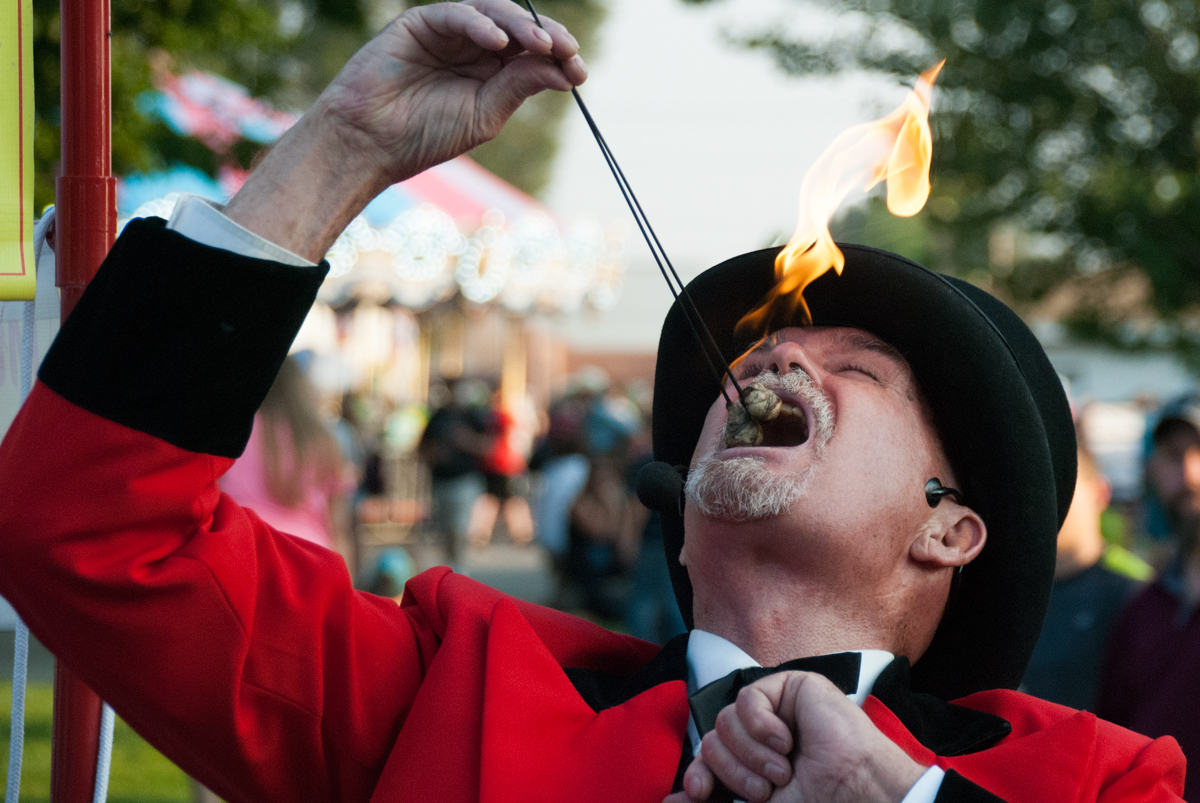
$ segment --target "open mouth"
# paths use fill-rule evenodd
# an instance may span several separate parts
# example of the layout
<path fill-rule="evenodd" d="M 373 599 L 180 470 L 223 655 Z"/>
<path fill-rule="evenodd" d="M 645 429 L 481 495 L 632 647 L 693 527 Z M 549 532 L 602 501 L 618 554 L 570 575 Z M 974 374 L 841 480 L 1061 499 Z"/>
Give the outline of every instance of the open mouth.
<path fill-rule="evenodd" d="M 761 446 L 768 447 L 787 447 L 798 446 L 806 442 L 809 437 L 809 429 L 807 417 L 803 409 L 797 405 L 790 404 L 784 401 L 778 415 L 771 421 L 762 423 L 763 437 Z"/>

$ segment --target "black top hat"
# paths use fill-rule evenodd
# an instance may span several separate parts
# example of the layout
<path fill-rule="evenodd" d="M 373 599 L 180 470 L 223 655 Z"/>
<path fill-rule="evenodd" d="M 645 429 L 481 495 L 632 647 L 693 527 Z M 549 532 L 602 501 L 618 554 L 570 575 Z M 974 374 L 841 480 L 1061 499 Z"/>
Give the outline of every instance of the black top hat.
<path fill-rule="evenodd" d="M 950 699 L 990 688 L 1017 687 L 1040 632 L 1053 577 L 1056 535 L 1074 493 L 1077 454 L 1073 421 L 1063 387 L 1038 341 L 1016 314 L 986 292 L 891 253 L 856 245 L 841 245 L 847 259 L 842 276 L 828 271 L 804 291 L 815 325 L 855 327 L 869 332 L 897 348 L 906 358 L 929 400 L 965 502 L 985 520 L 989 538 L 980 556 L 962 571 L 961 582 L 930 646 L 913 668 L 913 688 Z M 658 350 L 653 413 L 654 458 L 673 465 L 688 465 L 709 408 L 720 392 L 678 301 L 664 322 Z M 753 345 L 752 338 L 734 333 L 740 318 L 758 305 L 773 284 L 777 248 L 741 255 L 706 271 L 689 284 L 689 292 L 728 362 Z M 662 511 L 665 548 L 676 596 L 686 623 L 692 627 L 692 588 L 685 568 L 677 562 L 683 541 L 683 521 L 677 510 Z M 772 329 L 800 323 L 776 320 Z"/>

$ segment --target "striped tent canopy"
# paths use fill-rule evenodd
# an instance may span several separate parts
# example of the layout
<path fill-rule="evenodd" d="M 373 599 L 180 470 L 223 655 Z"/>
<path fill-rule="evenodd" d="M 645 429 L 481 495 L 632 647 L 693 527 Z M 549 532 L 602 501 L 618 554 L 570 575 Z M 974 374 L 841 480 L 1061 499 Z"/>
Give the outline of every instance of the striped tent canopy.
<path fill-rule="evenodd" d="M 494 175 L 464 155 L 386 189 L 354 220 L 327 255 L 332 267 L 324 294 L 334 300 L 352 295 L 356 286 L 368 283 L 401 305 L 419 310 L 459 293 L 473 303 L 498 303 L 515 312 L 574 312 L 585 306 L 606 310 L 617 300 L 624 272 L 619 237 L 590 221 L 561 221 L 537 200 Z M 265 143 L 276 140 L 298 118 L 251 97 L 243 87 L 210 73 L 194 72 L 179 76 L 156 70 L 157 91 L 143 94 L 138 103 L 143 113 L 159 117 L 181 134 L 198 138 L 222 155 L 240 138 Z M 146 215 L 169 216 L 179 195 L 191 192 L 223 203 L 239 189 L 248 173 L 235 167 L 223 166 L 215 180 L 195 168 L 181 166 L 165 172 L 126 176 L 118 182 L 118 214 L 123 220 Z"/>

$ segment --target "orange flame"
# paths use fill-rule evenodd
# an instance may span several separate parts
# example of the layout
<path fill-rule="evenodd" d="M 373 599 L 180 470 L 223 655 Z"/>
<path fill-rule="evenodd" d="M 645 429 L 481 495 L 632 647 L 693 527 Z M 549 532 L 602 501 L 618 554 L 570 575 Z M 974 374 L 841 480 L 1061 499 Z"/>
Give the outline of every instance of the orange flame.
<path fill-rule="evenodd" d="M 882 119 L 852 127 L 838 136 L 807 172 L 801 185 L 798 227 L 787 245 L 775 259 L 776 284 L 759 307 L 746 315 L 738 325 L 739 332 L 766 334 L 772 320 L 792 320 L 799 307 L 806 325 L 812 319 L 802 293 L 809 284 L 832 267 L 840 276 L 846 259 L 833 240 L 828 223 L 851 190 L 861 187 L 864 192 L 887 180 L 887 207 L 895 216 L 913 216 L 923 207 L 930 193 L 929 174 L 933 141 L 928 120 L 933 83 L 944 61 L 922 73 L 901 107 Z"/>

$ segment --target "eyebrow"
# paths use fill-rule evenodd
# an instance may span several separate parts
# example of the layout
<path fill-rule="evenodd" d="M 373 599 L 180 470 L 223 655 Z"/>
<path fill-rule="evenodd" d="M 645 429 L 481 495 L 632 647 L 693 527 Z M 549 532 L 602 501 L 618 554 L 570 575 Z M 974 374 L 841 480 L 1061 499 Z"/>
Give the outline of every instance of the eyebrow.
<path fill-rule="evenodd" d="M 850 330 L 837 333 L 835 342 L 841 347 L 868 351 L 880 354 L 896 362 L 898 366 L 908 367 L 908 362 L 900 351 L 890 344 L 872 335 L 860 331 Z"/>

